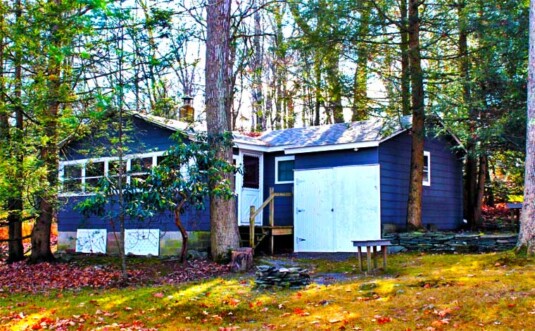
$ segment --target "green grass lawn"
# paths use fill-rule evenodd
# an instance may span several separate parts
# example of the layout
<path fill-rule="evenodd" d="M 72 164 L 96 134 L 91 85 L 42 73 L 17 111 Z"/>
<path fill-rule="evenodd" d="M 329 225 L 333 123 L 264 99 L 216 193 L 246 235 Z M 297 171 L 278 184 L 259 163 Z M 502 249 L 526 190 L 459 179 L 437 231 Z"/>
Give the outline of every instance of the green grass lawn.
<path fill-rule="evenodd" d="M 375 275 L 364 275 L 356 271 L 356 258 L 341 262 L 321 260 L 299 260 L 300 265 L 307 266 L 316 273 L 343 273 L 349 279 L 328 285 L 312 284 L 302 290 L 258 290 L 254 288 L 254 278 L 250 275 L 237 275 L 174 286 L 143 287 L 101 290 L 82 289 L 40 294 L 9 293 L 9 288 L 3 288 L 0 294 L 0 330 L 34 330 L 52 328 L 59 330 L 209 330 L 439 330 L 535 330 L 535 260 L 516 256 L 510 252 L 504 253 L 464 255 L 425 255 L 401 254 L 390 256 L 388 269 Z"/>

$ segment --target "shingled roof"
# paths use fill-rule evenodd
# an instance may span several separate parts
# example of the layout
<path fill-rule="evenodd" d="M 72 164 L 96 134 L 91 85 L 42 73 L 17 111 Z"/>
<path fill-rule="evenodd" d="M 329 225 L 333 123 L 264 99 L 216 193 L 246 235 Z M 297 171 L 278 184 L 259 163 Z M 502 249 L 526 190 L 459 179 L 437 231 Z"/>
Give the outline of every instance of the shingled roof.
<path fill-rule="evenodd" d="M 399 122 L 389 122 L 380 118 L 374 118 L 369 120 L 349 123 L 342 123 L 301 128 L 294 128 L 271 131 L 265 133 L 256 138 L 270 147 L 283 146 L 289 146 L 297 148 L 346 144 L 365 142 L 378 142 L 397 134 L 405 130 L 403 125 Z"/>
<path fill-rule="evenodd" d="M 395 120 L 390 120 L 382 118 L 374 118 L 364 121 L 315 126 L 302 128 L 291 128 L 264 132 L 258 136 L 237 132 L 234 133 L 234 140 L 237 145 L 244 144 L 250 146 L 257 146 L 262 148 L 282 150 L 283 149 L 295 149 L 316 147 L 339 146 L 344 146 L 354 144 L 379 143 L 404 131 L 410 126 L 410 117 L 403 117 Z M 134 115 L 150 122 L 167 128 L 173 130 L 180 130 L 205 131 L 206 127 L 197 124 L 193 126 L 189 124 L 175 120 L 170 120 L 155 116 L 137 113 Z"/>

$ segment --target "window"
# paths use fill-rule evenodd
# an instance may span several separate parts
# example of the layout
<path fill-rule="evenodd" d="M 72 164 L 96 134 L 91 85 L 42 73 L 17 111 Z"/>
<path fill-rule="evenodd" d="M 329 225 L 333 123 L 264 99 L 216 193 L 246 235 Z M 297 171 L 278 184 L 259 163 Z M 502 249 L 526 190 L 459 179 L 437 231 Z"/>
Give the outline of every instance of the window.
<path fill-rule="evenodd" d="M 159 165 L 163 163 L 168 157 L 167 155 L 159 155 L 161 156 L 157 156 L 157 165 Z"/>
<path fill-rule="evenodd" d="M 426 186 L 430 186 L 431 184 L 431 159 L 430 152 L 426 151 L 424 151 L 424 159 L 423 178 L 423 185 Z"/>
<path fill-rule="evenodd" d="M 64 176 L 63 185 L 63 191 L 78 192 L 82 191 L 82 177 L 83 179 L 82 172 L 83 168 L 81 164 L 75 164 L 71 165 L 65 165 L 63 169 Z"/>
<path fill-rule="evenodd" d="M 244 171 L 243 178 L 243 187 L 248 188 L 253 188 L 257 189 L 260 187 L 259 182 L 260 175 L 259 171 L 260 167 L 260 160 L 258 156 L 243 155 L 243 167 Z"/>
<path fill-rule="evenodd" d="M 85 187 L 86 191 L 96 187 L 100 179 L 104 177 L 105 171 L 105 162 L 90 162 L 85 165 Z"/>
<path fill-rule="evenodd" d="M 130 172 L 131 180 L 145 180 L 147 179 L 152 167 L 153 159 L 152 157 L 146 157 L 144 158 L 135 158 L 131 160 L 130 168 Z"/>
<path fill-rule="evenodd" d="M 119 185 L 119 179 L 121 174 L 126 175 L 127 169 L 127 161 L 125 160 L 122 161 L 122 166 L 119 160 L 114 160 L 112 161 L 108 161 L 108 170 L 107 177 L 109 178 L 110 182 L 117 186 Z M 124 183 L 124 179 L 123 182 L 121 183 Z M 123 185 L 125 184 L 120 184 Z"/>
<path fill-rule="evenodd" d="M 294 179 L 294 162 L 295 156 L 285 156 L 281 157 L 275 157 L 275 184 L 289 184 L 293 183 Z"/>

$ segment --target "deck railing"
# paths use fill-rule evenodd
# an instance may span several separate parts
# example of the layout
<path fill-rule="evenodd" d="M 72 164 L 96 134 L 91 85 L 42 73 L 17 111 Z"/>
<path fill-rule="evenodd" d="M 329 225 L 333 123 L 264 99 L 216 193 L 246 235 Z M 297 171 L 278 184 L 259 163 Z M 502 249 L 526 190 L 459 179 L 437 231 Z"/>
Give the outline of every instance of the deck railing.
<path fill-rule="evenodd" d="M 250 215 L 249 220 L 250 224 L 249 233 L 249 240 L 250 246 L 254 249 L 259 242 L 255 244 L 255 220 L 256 216 L 262 212 L 265 207 L 269 205 L 269 226 L 273 233 L 273 229 L 276 227 L 274 223 L 275 205 L 274 201 L 275 197 L 291 197 L 293 194 L 290 192 L 275 192 L 273 187 L 269 187 L 269 196 L 257 210 L 255 206 L 250 206 Z M 271 249 L 273 252 L 273 244 L 274 238 L 272 233 L 271 238 Z"/>

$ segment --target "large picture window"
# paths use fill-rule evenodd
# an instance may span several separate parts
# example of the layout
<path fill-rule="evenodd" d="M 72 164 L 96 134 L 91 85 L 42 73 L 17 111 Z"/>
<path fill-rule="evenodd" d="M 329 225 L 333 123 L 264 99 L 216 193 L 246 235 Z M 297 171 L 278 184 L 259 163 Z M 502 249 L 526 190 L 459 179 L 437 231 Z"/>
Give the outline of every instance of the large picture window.
<path fill-rule="evenodd" d="M 59 174 L 60 180 L 62 184 L 62 194 L 90 194 L 97 187 L 98 183 L 103 177 L 107 177 L 112 180 L 116 180 L 122 167 L 122 172 L 125 176 L 126 183 L 129 183 L 134 180 L 143 180 L 147 178 L 152 168 L 165 159 L 164 152 L 153 152 L 144 154 L 130 155 L 125 156 L 122 165 L 117 158 L 110 157 L 95 159 L 90 159 L 71 161 L 65 161 L 61 163 Z"/>
<path fill-rule="evenodd" d="M 294 179 L 294 164 L 295 156 L 284 156 L 280 157 L 275 157 L 275 184 L 289 184 L 293 183 Z"/>
<path fill-rule="evenodd" d="M 431 157 L 430 152 L 426 151 L 424 151 L 424 159 L 423 178 L 423 185 L 426 186 L 430 186 L 431 184 Z"/>

